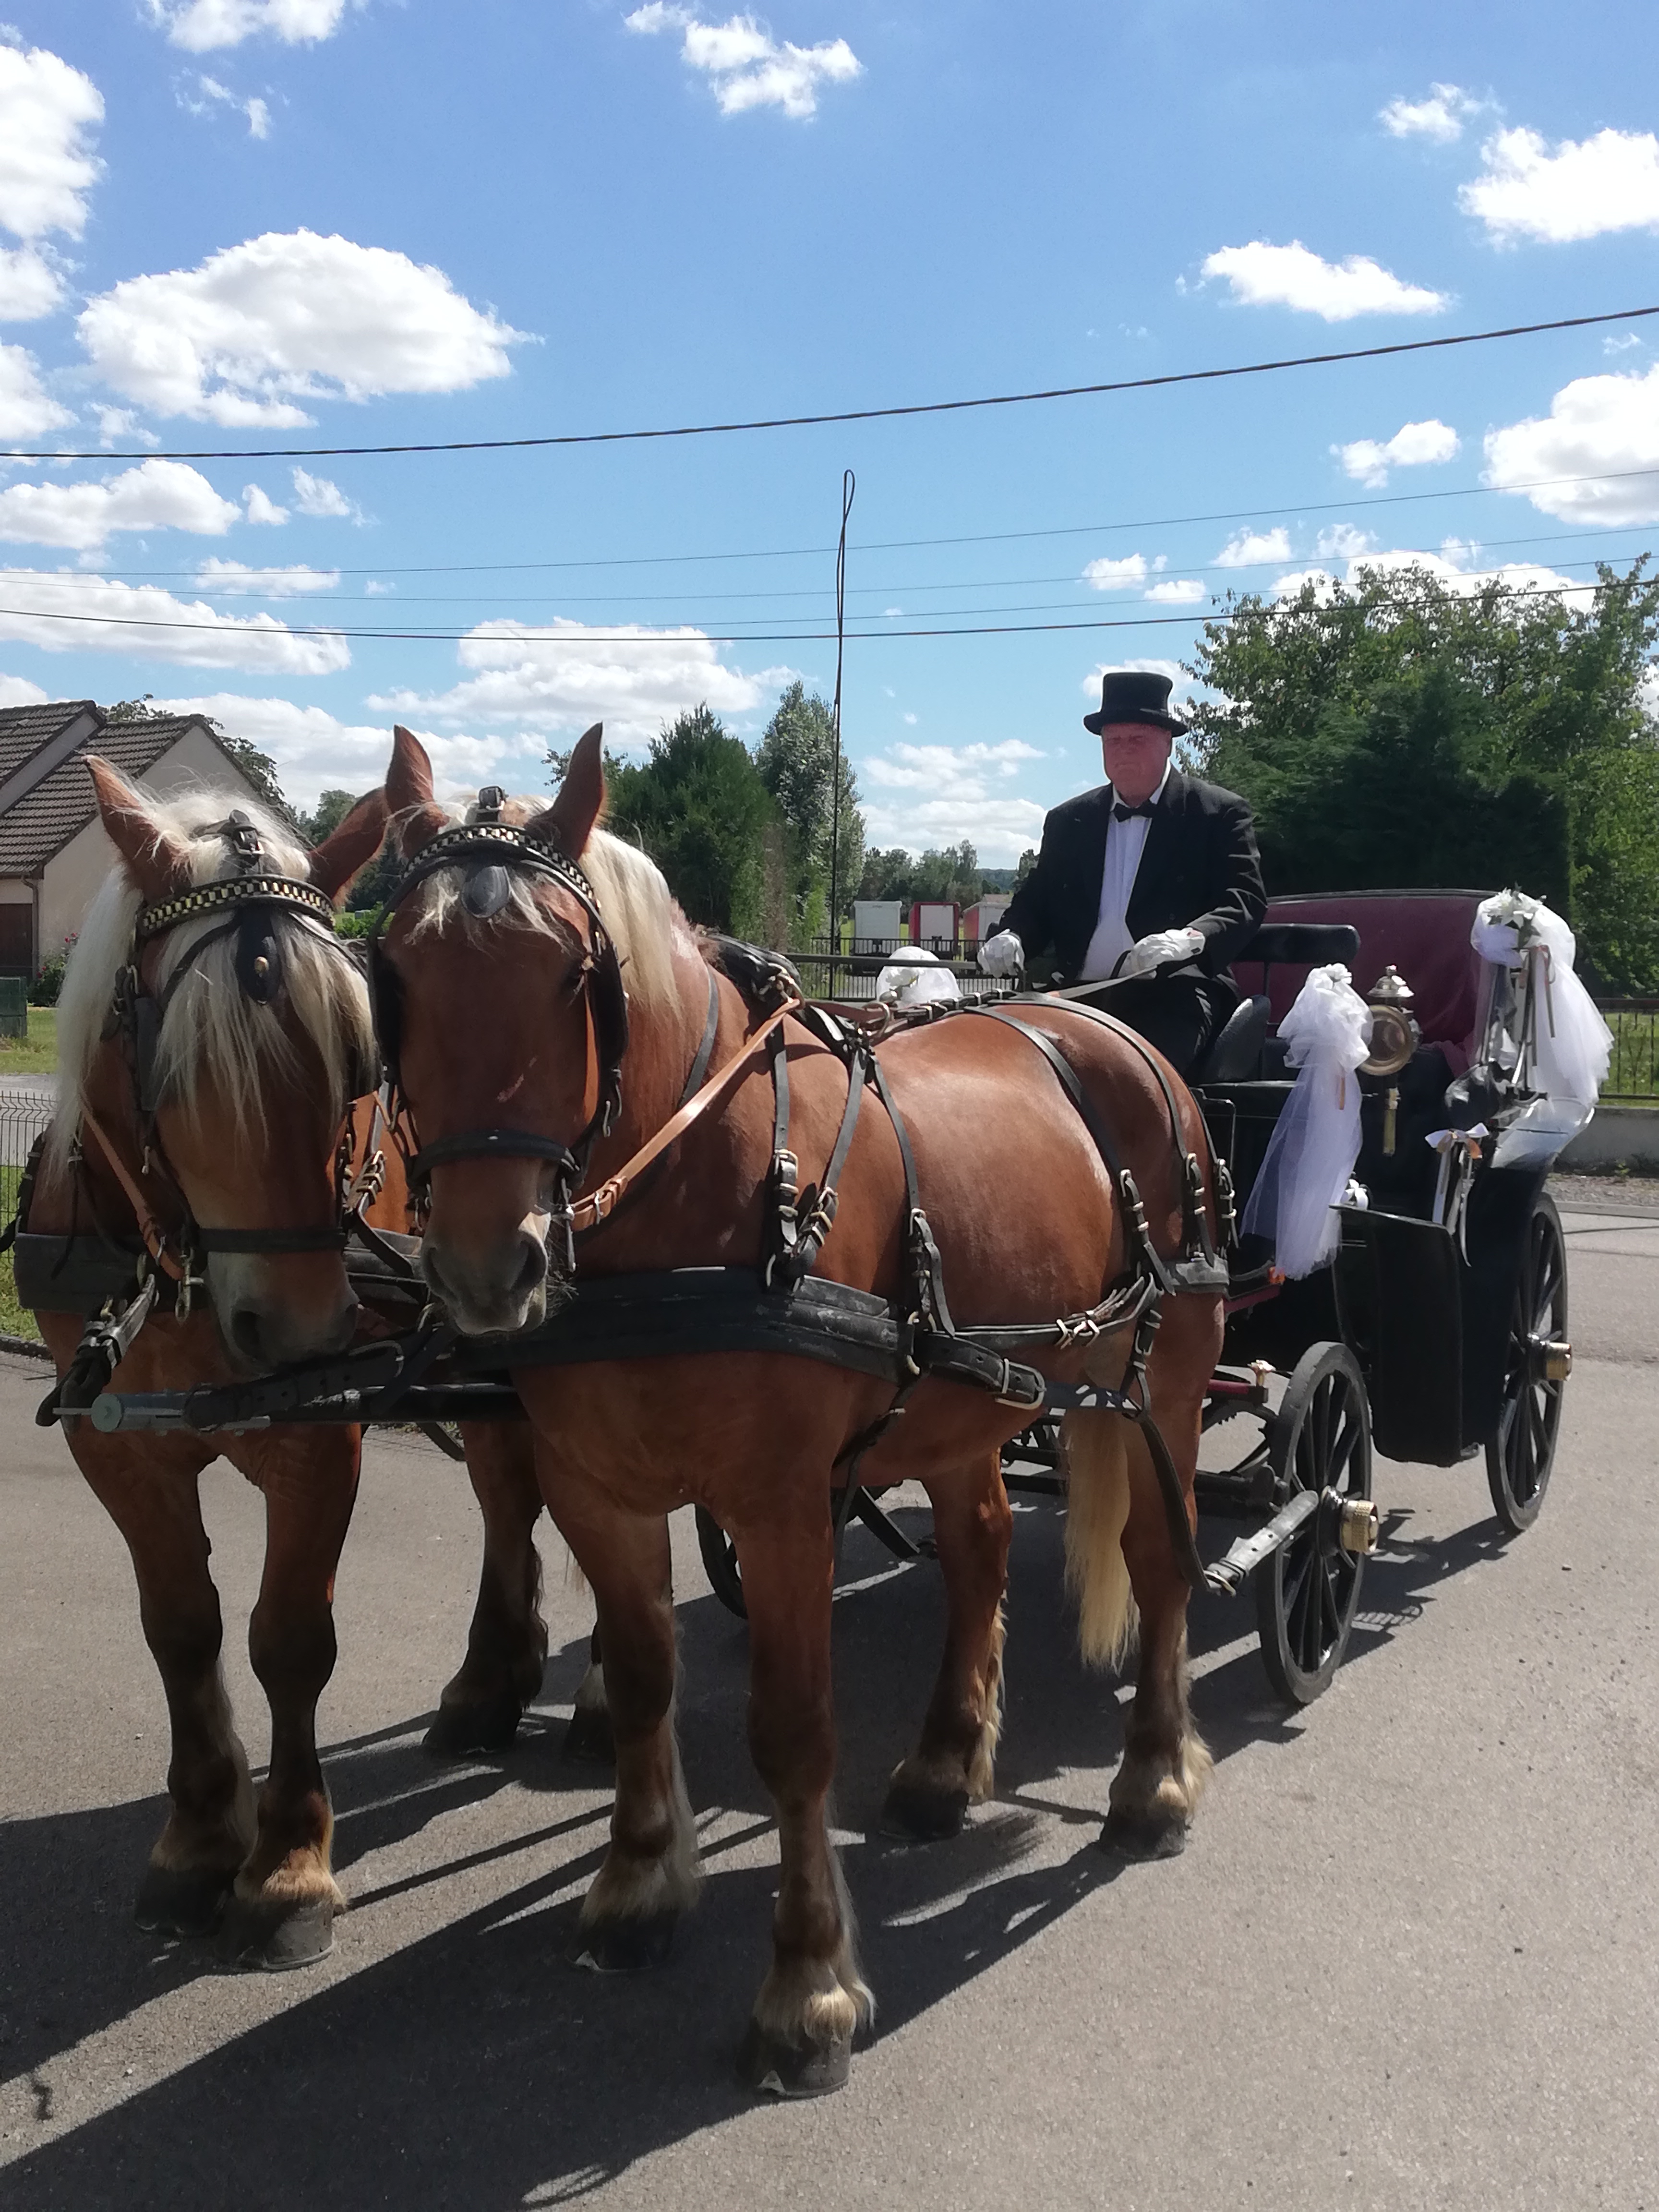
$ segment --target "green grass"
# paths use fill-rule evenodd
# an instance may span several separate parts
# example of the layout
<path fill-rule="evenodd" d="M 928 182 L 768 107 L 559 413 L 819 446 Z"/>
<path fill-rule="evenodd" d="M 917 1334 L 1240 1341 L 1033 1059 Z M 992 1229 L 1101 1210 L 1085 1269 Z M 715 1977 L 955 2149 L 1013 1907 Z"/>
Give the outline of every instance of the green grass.
<path fill-rule="evenodd" d="M 11 1255 L 9 1251 L 0 1256 L 0 1332 L 40 1340 L 40 1332 L 32 1312 L 21 1307 L 17 1299 Z M 9 1223 L 15 1211 L 21 1170 L 20 1165 L 0 1165 L 0 1223 Z"/>
<path fill-rule="evenodd" d="M 1602 1010 L 1614 1036 L 1614 1048 L 1603 1095 L 1607 1097 L 1659 1101 L 1659 1011 L 1611 1007 Z"/>
<path fill-rule="evenodd" d="M 0 1036 L 0 1083 L 8 1074 L 54 1073 L 58 1063 L 57 1009 L 32 1006 L 28 1010 L 28 1035 L 26 1040 Z"/>

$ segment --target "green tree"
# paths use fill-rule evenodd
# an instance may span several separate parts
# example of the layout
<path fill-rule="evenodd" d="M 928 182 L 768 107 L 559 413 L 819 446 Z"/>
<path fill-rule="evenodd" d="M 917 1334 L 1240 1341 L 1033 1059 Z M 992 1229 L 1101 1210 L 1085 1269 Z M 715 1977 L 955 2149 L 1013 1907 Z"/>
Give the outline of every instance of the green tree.
<path fill-rule="evenodd" d="M 863 872 L 865 836 L 855 776 L 843 752 L 839 762 L 839 814 L 836 804 L 837 783 L 834 720 L 830 708 L 798 679 L 787 688 L 762 739 L 756 762 L 784 826 L 787 842 L 787 862 L 793 904 L 791 941 L 799 945 L 822 933 L 827 925 L 833 859 L 838 902 L 844 915 Z"/>
<path fill-rule="evenodd" d="M 986 887 L 973 843 L 965 840 L 957 846 L 927 849 L 918 858 L 903 848 L 874 849 L 866 856 L 858 895 L 860 899 L 956 903 L 964 907 L 976 902 Z"/>
<path fill-rule="evenodd" d="M 651 744 L 647 759 L 641 764 L 617 763 L 611 784 L 611 827 L 619 834 L 635 836 L 661 869 L 674 894 L 692 921 L 739 936 L 758 937 L 765 927 L 766 831 L 775 818 L 773 801 L 746 747 L 702 704 L 678 716 Z"/>
<path fill-rule="evenodd" d="M 1243 792 L 1255 810 L 1270 892 L 1454 884 L 1491 890 L 1516 882 L 1563 910 L 1578 934 L 1589 971 L 1609 988 L 1646 990 L 1659 983 L 1659 730 L 1643 701 L 1659 632 L 1659 585 L 1640 560 L 1623 576 L 1603 566 L 1593 599 L 1571 599 L 1495 582 L 1474 593 L 1455 593 L 1425 570 L 1364 573 L 1354 586 L 1309 586 L 1277 607 L 1252 594 L 1231 603 L 1228 619 L 1207 623 L 1190 670 L 1213 695 L 1198 704 L 1193 744 L 1201 772 Z"/>
<path fill-rule="evenodd" d="M 328 789 L 321 792 L 315 811 L 309 814 L 300 812 L 295 817 L 308 842 L 313 848 L 321 844 L 344 819 L 358 800 L 355 795 L 342 789 Z"/>

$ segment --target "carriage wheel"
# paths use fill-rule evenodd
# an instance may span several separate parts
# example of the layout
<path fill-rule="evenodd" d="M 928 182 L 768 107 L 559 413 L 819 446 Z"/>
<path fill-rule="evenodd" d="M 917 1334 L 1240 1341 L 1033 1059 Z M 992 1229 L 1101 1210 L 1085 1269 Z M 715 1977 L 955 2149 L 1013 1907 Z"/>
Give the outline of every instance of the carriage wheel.
<path fill-rule="evenodd" d="M 714 1593 L 728 1611 L 741 1619 L 747 1619 L 746 1601 L 744 1595 L 736 1546 L 712 1514 L 700 1504 L 694 1509 L 700 1553 Z"/>
<path fill-rule="evenodd" d="M 1510 1533 L 1522 1534 L 1538 1518 L 1551 1474 L 1559 1429 L 1566 1358 L 1567 1291 L 1565 1243 L 1559 1213 L 1553 1200 L 1540 1193 L 1528 1226 L 1510 1325 L 1502 1409 L 1496 1431 L 1485 1446 L 1489 1484 L 1497 1517 Z"/>
<path fill-rule="evenodd" d="M 1322 1506 L 1255 1574 L 1260 1638 L 1266 1670 L 1277 1692 L 1291 1705 L 1306 1705 L 1327 1689 L 1343 1656 L 1358 1608 L 1364 1562 L 1340 1542 L 1338 1516 Z M 1306 1488 L 1356 1499 L 1371 1497 L 1371 1448 L 1369 1407 L 1363 1378 L 1352 1354 L 1340 1343 L 1315 1344 L 1297 1364 L 1267 1435 L 1273 1470 L 1294 1489 Z"/>

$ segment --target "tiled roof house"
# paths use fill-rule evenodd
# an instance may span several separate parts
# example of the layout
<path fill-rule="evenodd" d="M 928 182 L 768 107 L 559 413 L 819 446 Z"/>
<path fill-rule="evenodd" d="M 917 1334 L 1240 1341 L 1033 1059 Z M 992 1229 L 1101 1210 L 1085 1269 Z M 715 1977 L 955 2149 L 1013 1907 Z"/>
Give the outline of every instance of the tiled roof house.
<path fill-rule="evenodd" d="M 94 702 L 83 701 L 33 704 L 0 709 L 0 974 L 30 975 L 78 933 L 83 916 L 112 864 L 113 851 L 98 816 L 85 755 L 92 751 L 112 762 L 128 779 L 159 798 L 196 786 L 224 791 L 231 804 L 259 797 L 204 719 L 196 714 L 112 723 Z"/>

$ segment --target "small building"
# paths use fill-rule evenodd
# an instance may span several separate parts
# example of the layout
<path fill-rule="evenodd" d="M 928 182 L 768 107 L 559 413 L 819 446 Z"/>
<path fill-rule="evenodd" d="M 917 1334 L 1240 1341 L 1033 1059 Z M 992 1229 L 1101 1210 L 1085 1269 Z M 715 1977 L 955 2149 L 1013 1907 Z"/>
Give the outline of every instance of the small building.
<path fill-rule="evenodd" d="M 963 909 L 961 919 L 961 933 L 964 942 L 976 944 L 989 935 L 1001 920 L 1011 902 L 1011 895 L 990 894 L 981 898 L 976 903 Z"/>
<path fill-rule="evenodd" d="M 854 905 L 854 951 L 873 954 L 889 950 L 902 941 L 902 907 L 899 900 L 869 901 L 859 900 Z"/>
<path fill-rule="evenodd" d="M 32 976 L 78 933 L 94 896 L 115 863 L 114 849 L 102 827 L 84 757 L 95 752 L 153 797 L 165 798 L 192 787 L 225 792 L 228 801 L 262 802 L 256 790 L 204 716 L 191 715 L 112 721 L 95 703 L 82 701 L 0 708 L 0 975 Z"/>
<path fill-rule="evenodd" d="M 911 906 L 909 918 L 909 938 L 911 944 L 927 945 L 950 957 L 958 935 L 957 908 L 954 903 L 917 902 Z"/>

